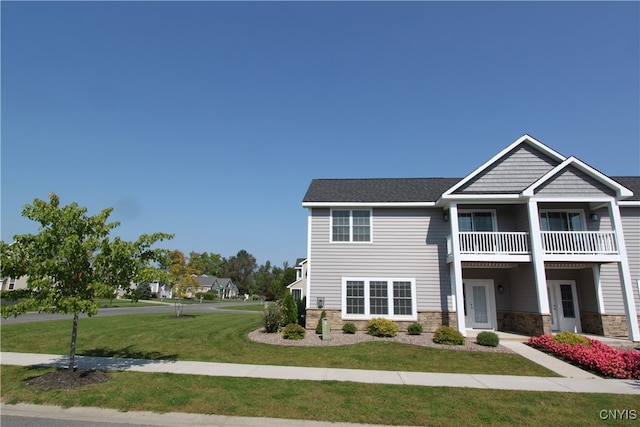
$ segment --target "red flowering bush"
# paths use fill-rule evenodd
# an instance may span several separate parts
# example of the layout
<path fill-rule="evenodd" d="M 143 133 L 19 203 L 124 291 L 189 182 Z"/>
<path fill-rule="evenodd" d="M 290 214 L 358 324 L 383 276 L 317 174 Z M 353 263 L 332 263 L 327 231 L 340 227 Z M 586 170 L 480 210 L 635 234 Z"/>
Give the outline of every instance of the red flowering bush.
<path fill-rule="evenodd" d="M 574 344 L 560 343 L 553 340 L 553 336 L 549 335 L 543 335 L 536 337 L 531 337 L 528 342 L 531 346 L 554 354 L 562 358 L 599 373 L 605 376 L 622 379 L 627 379 L 640 378 L 640 352 L 632 350 L 621 350 L 610 347 L 597 340 L 586 338 L 591 346 L 586 346 L 583 344 Z"/>

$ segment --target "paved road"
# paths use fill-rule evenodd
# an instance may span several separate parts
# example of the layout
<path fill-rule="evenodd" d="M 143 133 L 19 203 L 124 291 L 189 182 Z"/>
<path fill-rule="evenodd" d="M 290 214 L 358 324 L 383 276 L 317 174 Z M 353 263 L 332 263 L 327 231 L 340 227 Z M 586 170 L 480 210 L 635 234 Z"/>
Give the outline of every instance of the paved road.
<path fill-rule="evenodd" d="M 0 415 L 0 424 L 4 427 L 130 427 L 134 426 L 141 427 L 155 427 L 152 425 L 144 424 L 118 423 L 89 421 L 81 421 L 65 419 L 42 418 L 27 416 L 16 416 Z"/>
<path fill-rule="evenodd" d="M 175 312 L 175 308 L 174 304 L 156 304 L 147 306 L 131 307 L 103 308 L 98 310 L 98 316 L 111 316 L 127 314 L 173 313 Z M 26 313 L 17 317 L 10 317 L 6 319 L 0 319 L 2 325 L 7 324 L 26 323 L 39 321 L 43 321 L 67 319 L 73 319 L 73 314 L 43 313 Z M 221 311 L 226 311 L 225 308 L 233 306 L 235 307 L 243 305 L 255 305 L 255 302 L 236 302 L 232 303 L 213 303 L 191 304 L 183 304 L 183 314 Z M 244 313 L 259 314 L 259 312 L 234 309 L 233 312 L 240 313 Z M 84 313 L 81 317 L 87 317 Z"/>

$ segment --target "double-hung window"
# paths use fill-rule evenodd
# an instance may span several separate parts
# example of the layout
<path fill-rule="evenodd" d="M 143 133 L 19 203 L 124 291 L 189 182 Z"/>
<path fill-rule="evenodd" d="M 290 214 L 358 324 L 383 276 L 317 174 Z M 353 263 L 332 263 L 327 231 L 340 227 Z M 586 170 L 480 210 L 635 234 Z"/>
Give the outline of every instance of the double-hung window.
<path fill-rule="evenodd" d="M 415 279 L 343 278 L 343 319 L 369 319 L 377 317 L 382 317 L 399 320 L 417 320 Z"/>
<path fill-rule="evenodd" d="M 371 210 L 331 210 L 331 240 L 334 242 L 371 242 Z"/>

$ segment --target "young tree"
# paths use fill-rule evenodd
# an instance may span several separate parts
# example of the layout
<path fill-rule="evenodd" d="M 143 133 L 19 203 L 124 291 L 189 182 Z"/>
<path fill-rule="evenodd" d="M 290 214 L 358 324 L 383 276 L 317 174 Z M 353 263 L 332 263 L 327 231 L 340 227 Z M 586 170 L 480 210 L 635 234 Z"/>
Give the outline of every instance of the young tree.
<path fill-rule="evenodd" d="M 48 202 L 38 199 L 23 208 L 22 216 L 40 223 L 39 233 L 14 236 L 14 243 L 8 244 L 0 241 L 0 275 L 11 277 L 27 276 L 27 297 L 17 304 L 2 307 L 2 317 L 17 316 L 35 308 L 40 312 L 74 314 L 69 357 L 69 372 L 73 371 L 74 367 L 78 322 L 81 312 L 91 316 L 97 314 L 98 306 L 94 299 L 98 296 L 113 293 L 118 286 L 127 286 L 143 274 L 151 262 L 159 260 L 163 255 L 163 250 L 151 248 L 155 243 L 165 239 L 172 239 L 172 235 L 161 233 L 140 236 L 136 242 L 127 242 L 117 238 L 111 240 L 109 236 L 112 230 L 119 226 L 119 222 L 107 222 L 113 208 L 108 208 L 93 216 L 87 216 L 87 209 L 74 203 L 61 207 L 59 197 L 51 193 Z"/>
<path fill-rule="evenodd" d="M 173 286 L 173 294 L 178 297 L 175 306 L 176 317 L 180 317 L 182 314 L 183 306 L 182 299 L 190 294 L 194 295 L 200 285 L 193 275 L 200 272 L 187 265 L 184 254 L 178 250 L 173 250 L 170 255 L 170 263 L 168 267 L 169 279 Z"/>

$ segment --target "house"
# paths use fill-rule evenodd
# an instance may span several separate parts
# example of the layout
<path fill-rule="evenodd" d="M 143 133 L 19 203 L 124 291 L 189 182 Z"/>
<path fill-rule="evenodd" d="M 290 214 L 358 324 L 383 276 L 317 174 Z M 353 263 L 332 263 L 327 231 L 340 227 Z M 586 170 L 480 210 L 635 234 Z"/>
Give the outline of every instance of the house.
<path fill-rule="evenodd" d="M 1 291 L 9 291 L 23 289 L 27 289 L 27 276 L 22 276 L 17 278 L 4 277 L 0 279 L 1 281 Z"/>
<path fill-rule="evenodd" d="M 308 284 L 307 277 L 307 258 L 297 258 L 294 268 L 296 272 L 296 280 L 287 287 L 290 291 L 295 301 L 302 301 L 304 297 L 308 294 L 307 288 Z"/>
<path fill-rule="evenodd" d="M 387 317 L 404 328 L 418 321 L 430 332 L 442 325 L 450 325 L 465 335 L 468 328 L 518 332 L 533 335 L 565 330 L 640 340 L 638 324 L 640 273 L 640 177 L 609 177 L 576 158 L 564 156 L 526 134 L 463 178 L 360 179 L 313 179 L 301 204 L 308 209 L 307 324 L 314 325 L 324 309 L 334 329 L 350 321 L 362 329 L 370 318 Z"/>
<path fill-rule="evenodd" d="M 238 297 L 239 292 L 237 287 L 230 278 L 218 278 L 214 276 L 209 276 L 202 274 L 204 275 L 192 275 L 199 282 L 199 287 L 198 292 L 205 292 L 213 290 L 218 292 L 218 297 L 224 299 Z"/>
<path fill-rule="evenodd" d="M 220 298 L 226 299 L 231 298 L 237 298 L 239 293 L 238 287 L 234 284 L 230 278 L 217 278 L 217 285 L 220 292 Z"/>

